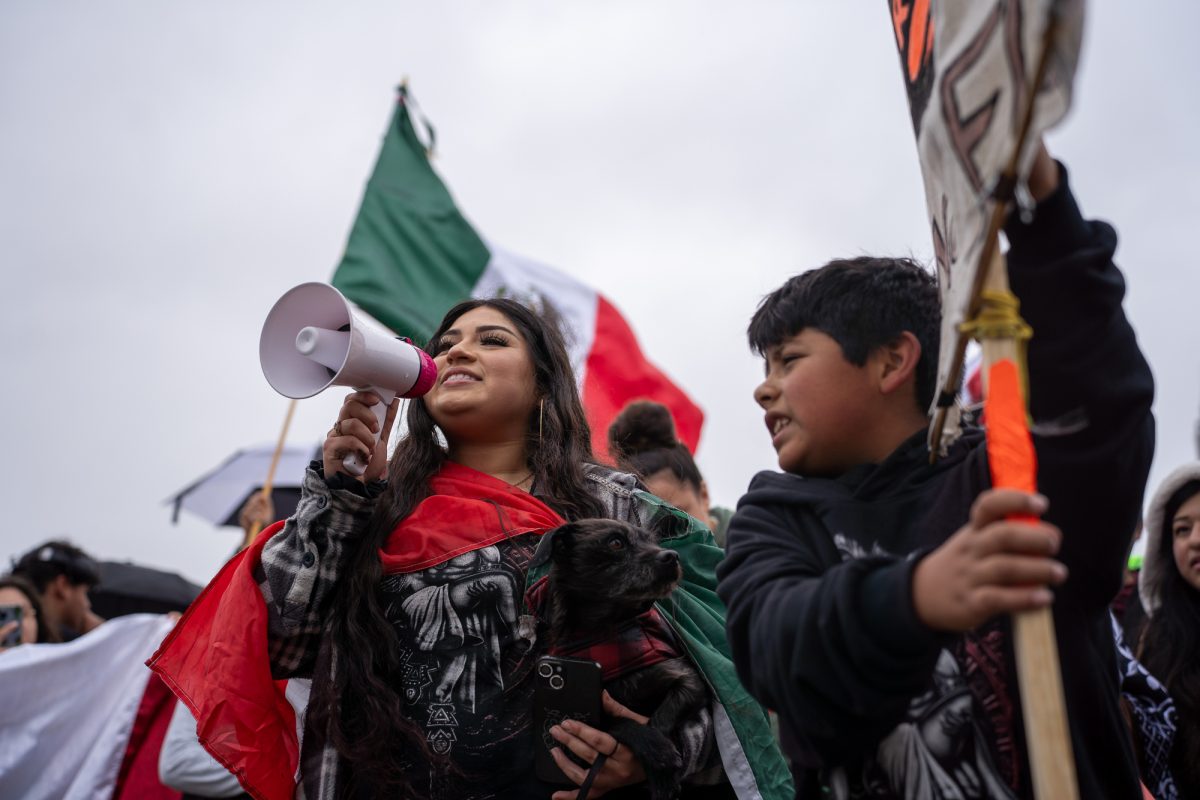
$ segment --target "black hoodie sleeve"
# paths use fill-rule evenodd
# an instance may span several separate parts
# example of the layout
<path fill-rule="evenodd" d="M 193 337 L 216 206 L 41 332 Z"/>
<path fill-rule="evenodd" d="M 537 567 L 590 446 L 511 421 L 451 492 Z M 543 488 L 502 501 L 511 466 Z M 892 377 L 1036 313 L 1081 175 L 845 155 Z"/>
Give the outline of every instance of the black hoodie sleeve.
<path fill-rule="evenodd" d="M 1090 613 L 1105 609 L 1120 587 L 1125 558 L 1140 509 L 1154 445 L 1153 378 L 1122 308 L 1126 283 L 1112 260 L 1118 239 L 1110 224 L 1084 220 L 1070 190 L 1065 169 L 1060 168 L 1061 186 L 1039 204 L 1028 224 L 1014 217 L 1005 228 L 1010 247 L 1007 258 L 1010 286 L 1021 302 L 1021 314 L 1034 329 L 1028 351 L 1029 399 L 1038 464 L 1039 490 L 1051 500 L 1046 519 L 1064 530 L 1063 546 L 1059 556 L 1072 572 L 1068 582 L 1058 593 L 1058 603 L 1069 602 Z"/>
<path fill-rule="evenodd" d="M 755 697 L 780 714 L 792 741 L 791 754 L 805 768 L 813 768 L 861 751 L 900 721 L 911 698 L 926 688 L 942 639 L 917 621 L 911 600 L 910 582 L 914 559 L 868 557 L 842 562 L 821 521 L 789 497 L 791 476 L 765 472 L 756 477 L 729 525 L 726 555 L 718 569 L 719 593 L 728 608 L 727 628 L 739 677 Z"/>

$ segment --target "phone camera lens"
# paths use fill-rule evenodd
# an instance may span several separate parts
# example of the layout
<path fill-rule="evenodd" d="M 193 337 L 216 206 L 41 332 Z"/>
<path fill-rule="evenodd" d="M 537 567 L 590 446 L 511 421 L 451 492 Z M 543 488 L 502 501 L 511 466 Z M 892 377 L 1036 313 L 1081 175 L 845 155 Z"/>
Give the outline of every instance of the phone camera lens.
<path fill-rule="evenodd" d="M 553 667 L 548 663 L 541 663 L 538 667 L 538 673 L 540 677 L 547 678 L 553 674 Z"/>
<path fill-rule="evenodd" d="M 549 684 L 552 689 L 558 690 L 563 688 L 564 682 L 562 677 L 558 675 L 553 675 L 549 680 Z"/>

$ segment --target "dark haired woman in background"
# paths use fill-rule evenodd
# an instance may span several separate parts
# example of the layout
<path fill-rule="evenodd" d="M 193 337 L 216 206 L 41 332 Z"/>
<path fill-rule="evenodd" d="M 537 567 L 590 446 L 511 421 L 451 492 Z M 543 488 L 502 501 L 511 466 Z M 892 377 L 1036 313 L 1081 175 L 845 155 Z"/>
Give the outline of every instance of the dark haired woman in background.
<path fill-rule="evenodd" d="M 627 405 L 610 426 L 608 433 L 609 447 L 619 468 L 638 475 L 651 493 L 702 522 L 711 529 L 719 546 L 724 547 L 726 530 L 733 511 L 719 507 L 711 507 L 707 486 L 689 450 L 677 437 L 675 425 L 669 409 L 662 404 L 650 401 L 636 401 Z"/>
<path fill-rule="evenodd" d="M 0 606 L 16 606 L 22 609 L 21 620 L 8 623 L 0 627 L 0 643 L 15 630 L 20 629 L 18 644 L 45 643 L 56 643 L 62 641 L 56 631 L 44 622 L 42 606 L 37 591 L 30 582 L 19 576 L 9 575 L 0 578 Z"/>
<path fill-rule="evenodd" d="M 1200 798 L 1200 463 L 1192 463 L 1179 468 L 1166 478 L 1153 497 L 1146 518 L 1147 546 L 1140 578 L 1142 598 L 1149 618 L 1142 639 L 1139 659 L 1152 674 L 1164 683 L 1176 706 L 1176 733 L 1170 756 L 1170 768 L 1181 797 L 1191 799 Z"/>
<path fill-rule="evenodd" d="M 678 553 L 685 577 L 661 611 L 716 693 L 711 707 L 670 736 L 680 759 L 679 782 L 718 790 L 731 783 L 741 797 L 790 797 L 790 782 L 761 712 L 737 680 L 724 638 L 724 618 L 715 599 L 715 566 L 721 555 L 703 528 L 638 488 L 635 477 L 592 464 L 590 435 L 565 346 L 556 328 L 524 306 L 510 300 L 472 300 L 450 309 L 427 349 L 439 369 L 433 389 L 408 404 L 406 430 L 389 461 L 386 442 L 397 407 L 391 408 L 378 445 L 372 393 L 349 395 L 325 443 L 322 462 L 309 468 L 296 516 L 268 530 L 208 587 L 154 663 L 196 713 L 201 740 L 265 796 L 290 797 L 294 769 L 309 800 L 380 797 L 472 799 L 577 797 L 576 791 L 555 790 L 533 776 L 532 668 L 546 646 L 525 594 L 542 534 L 568 520 L 604 516 L 646 527 Z M 584 768 L 553 755 L 577 785 L 594 776 L 590 797 L 641 782 L 645 771 L 627 748 L 594 727 L 566 721 L 549 734 L 578 757 Z M 313 678 L 299 761 L 293 745 L 284 746 L 291 710 L 268 704 L 271 678 Z M 370 465 L 359 480 L 346 474 L 341 461 L 355 451 Z M 642 719 L 605 698 L 608 714 Z M 247 690 L 249 675 L 267 690 Z"/>

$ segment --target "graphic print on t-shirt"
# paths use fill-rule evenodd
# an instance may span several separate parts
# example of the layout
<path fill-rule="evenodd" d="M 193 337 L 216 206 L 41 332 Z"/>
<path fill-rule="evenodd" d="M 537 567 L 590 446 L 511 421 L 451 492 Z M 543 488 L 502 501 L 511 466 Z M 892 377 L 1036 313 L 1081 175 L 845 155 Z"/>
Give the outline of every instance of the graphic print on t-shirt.
<path fill-rule="evenodd" d="M 971 800 L 989 798 L 1016 798 L 997 766 L 989 742 L 1010 737 L 984 734 L 985 725 L 996 733 L 1006 733 L 1011 714 L 997 689 L 1004 684 L 991 654 L 993 637 L 982 630 L 971 637 L 966 637 L 952 649 L 941 649 L 927 690 L 911 700 L 904 719 L 880 741 L 874 753 L 863 760 L 860 771 L 837 767 L 825 777 L 835 800 L 858 798 L 928 798 L 932 800 Z M 837 533 L 833 540 L 843 560 L 888 555 L 876 542 L 869 551 L 857 542 Z"/>
<path fill-rule="evenodd" d="M 385 612 L 398 636 L 402 666 L 398 674 L 399 688 L 434 753 L 445 756 L 464 747 L 477 754 L 496 745 L 504 747 L 528 725 L 529 710 L 505 695 L 519 664 L 526 663 L 529 647 L 513 647 L 520 639 L 518 618 L 525 571 L 537 537 L 522 536 L 456 556 L 423 571 L 385 576 L 382 582 Z"/>

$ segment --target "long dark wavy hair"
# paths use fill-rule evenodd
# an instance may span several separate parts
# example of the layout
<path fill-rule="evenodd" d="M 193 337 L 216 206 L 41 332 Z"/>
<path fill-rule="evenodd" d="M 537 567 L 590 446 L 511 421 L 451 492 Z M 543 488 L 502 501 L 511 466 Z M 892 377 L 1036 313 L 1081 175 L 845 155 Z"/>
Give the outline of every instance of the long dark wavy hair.
<path fill-rule="evenodd" d="M 398 639 L 384 612 L 381 589 L 382 567 L 377 553 L 393 530 L 430 492 L 430 481 L 447 459 L 433 419 L 421 397 L 408 402 L 406 435 L 398 443 L 389 463 L 386 489 L 378 499 L 363 537 L 346 568 L 331 608 L 331 634 L 336 660 L 335 679 L 314 694 L 309 710 L 314 724 L 325 728 L 342 758 L 351 766 L 353 784 L 358 788 L 404 794 L 411 784 L 400 755 L 405 750 L 434 765 L 454 767 L 430 750 L 419 725 L 407 718 L 404 699 L 398 692 L 400 665 Z M 583 467 L 593 460 L 589 430 L 562 335 L 556 326 L 520 303 L 507 299 L 480 299 L 463 302 L 450 309 L 425 349 L 432 353 L 443 335 L 461 315 L 482 306 L 497 310 L 513 323 L 529 348 L 536 383 L 535 403 L 526 430 L 526 457 L 536 495 L 567 520 L 603 515 L 602 506 L 586 489 Z"/>
<path fill-rule="evenodd" d="M 1192 789 L 1200 788 L 1200 591 L 1185 581 L 1176 566 L 1174 558 L 1172 521 L 1181 506 L 1192 497 L 1200 493 L 1200 480 L 1191 480 L 1173 493 L 1165 504 L 1159 547 L 1159 556 L 1168 567 L 1161 584 L 1160 605 L 1149 619 L 1141 641 L 1139 658 L 1149 671 L 1163 682 L 1176 705 L 1177 739 L 1172 756 L 1172 770 L 1178 769 L 1177 763 L 1189 771 L 1186 785 Z M 1176 774 L 1177 783 L 1186 776 Z"/>

